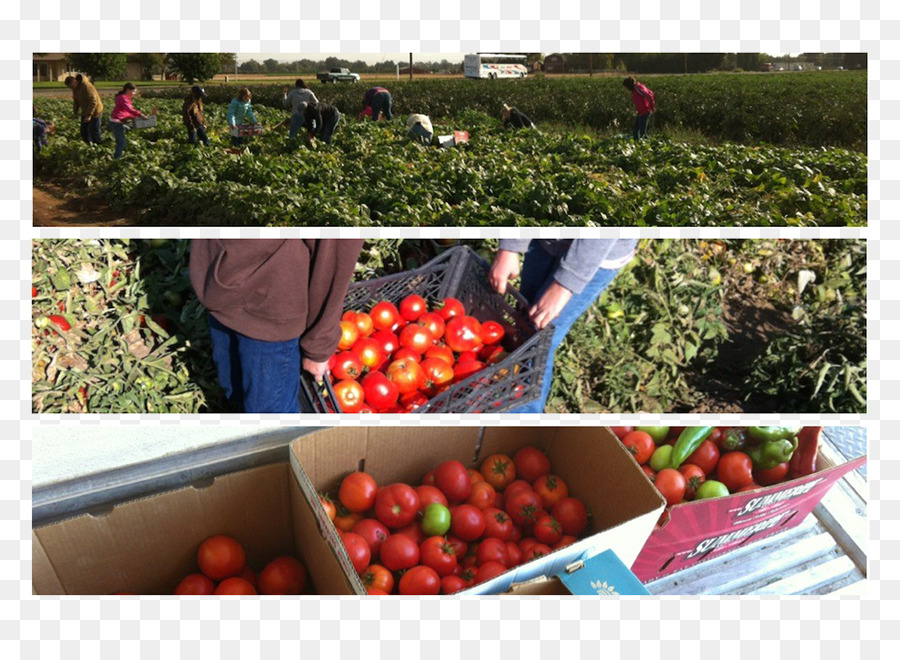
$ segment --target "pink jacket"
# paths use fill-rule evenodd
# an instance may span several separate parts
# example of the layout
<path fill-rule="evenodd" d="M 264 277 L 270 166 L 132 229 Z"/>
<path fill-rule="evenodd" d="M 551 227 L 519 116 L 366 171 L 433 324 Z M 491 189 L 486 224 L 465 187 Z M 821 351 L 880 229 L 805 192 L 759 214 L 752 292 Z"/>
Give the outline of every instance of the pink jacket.
<path fill-rule="evenodd" d="M 645 115 L 655 110 L 655 102 L 653 92 L 641 83 L 635 82 L 633 93 L 633 102 L 636 110 L 639 115 Z"/>
<path fill-rule="evenodd" d="M 126 119 L 140 117 L 141 113 L 133 107 L 132 102 L 128 95 L 123 93 L 116 96 L 114 108 L 111 115 L 111 120 L 120 122 Z"/>

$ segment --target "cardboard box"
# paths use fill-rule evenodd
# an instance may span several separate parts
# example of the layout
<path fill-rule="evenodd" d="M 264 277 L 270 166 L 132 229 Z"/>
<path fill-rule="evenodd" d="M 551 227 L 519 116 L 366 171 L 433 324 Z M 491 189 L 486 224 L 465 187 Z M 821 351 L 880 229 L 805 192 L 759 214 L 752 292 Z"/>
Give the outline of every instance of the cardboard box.
<path fill-rule="evenodd" d="M 380 486 L 402 481 L 416 486 L 424 473 L 447 460 L 459 460 L 468 466 L 477 466 L 483 458 L 495 453 L 511 455 L 525 445 L 535 445 L 547 453 L 557 474 L 567 482 L 571 494 L 583 500 L 592 514 L 588 536 L 547 556 L 512 569 L 490 581 L 461 592 L 465 594 L 504 593 L 512 584 L 561 573 L 574 561 L 612 549 L 627 567 L 634 561 L 664 507 L 664 501 L 613 434 L 606 428 L 565 427 L 479 428 L 463 427 L 373 428 L 335 428 L 303 436 L 291 444 L 291 457 L 302 490 L 319 521 L 322 533 L 345 572 L 347 593 L 366 593 L 339 538 L 318 499 L 318 492 L 335 492 L 346 473 L 361 469 L 373 476 Z"/>
<path fill-rule="evenodd" d="M 38 594 L 170 594 L 182 577 L 199 571 L 196 560 L 197 548 L 204 539 L 217 533 L 235 537 L 244 546 L 250 566 L 259 572 L 270 559 L 286 554 L 299 558 L 307 568 L 311 593 L 340 593 L 346 590 L 343 571 L 319 532 L 317 521 L 300 491 L 288 463 L 282 462 L 224 475 L 207 484 L 191 486 L 117 505 L 110 511 L 87 513 L 33 530 L 33 591 Z"/>
<path fill-rule="evenodd" d="M 815 472 L 807 476 L 750 492 L 732 495 L 728 497 L 684 503 L 671 508 L 669 520 L 661 527 L 653 531 L 632 568 L 636 576 L 644 582 L 655 580 L 695 565 L 704 560 L 723 555 L 741 546 L 799 525 L 839 479 L 865 462 L 865 456 L 836 466 L 824 459 L 820 451 Z M 821 433 L 821 427 L 807 427 L 801 433 Z"/>

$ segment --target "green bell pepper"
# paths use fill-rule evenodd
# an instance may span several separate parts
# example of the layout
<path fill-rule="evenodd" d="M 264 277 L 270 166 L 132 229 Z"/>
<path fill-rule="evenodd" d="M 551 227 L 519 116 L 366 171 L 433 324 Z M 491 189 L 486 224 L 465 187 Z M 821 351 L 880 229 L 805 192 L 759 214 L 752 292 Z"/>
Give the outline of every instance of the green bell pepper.
<path fill-rule="evenodd" d="M 768 426 L 764 427 L 747 427 L 747 433 L 749 438 L 752 443 L 762 443 L 781 440 L 789 440 L 796 437 L 800 431 L 802 427 L 787 427 Z"/>
<path fill-rule="evenodd" d="M 771 469 L 782 463 L 790 461 L 798 446 L 798 439 L 795 437 L 788 439 L 777 439 L 763 442 L 755 446 L 748 449 L 747 453 L 751 459 L 754 469 L 765 470 Z"/>

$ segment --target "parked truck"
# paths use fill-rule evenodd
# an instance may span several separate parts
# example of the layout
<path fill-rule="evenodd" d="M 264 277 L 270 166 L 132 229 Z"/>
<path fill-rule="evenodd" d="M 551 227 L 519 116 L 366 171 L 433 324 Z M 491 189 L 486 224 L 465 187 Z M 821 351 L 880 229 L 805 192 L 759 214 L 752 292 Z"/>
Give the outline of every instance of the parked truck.
<path fill-rule="evenodd" d="M 317 74 L 317 78 L 320 82 L 325 83 L 348 82 L 357 83 L 361 80 L 359 74 L 350 72 L 349 69 L 343 68 L 334 68 L 327 72 L 322 72 Z"/>

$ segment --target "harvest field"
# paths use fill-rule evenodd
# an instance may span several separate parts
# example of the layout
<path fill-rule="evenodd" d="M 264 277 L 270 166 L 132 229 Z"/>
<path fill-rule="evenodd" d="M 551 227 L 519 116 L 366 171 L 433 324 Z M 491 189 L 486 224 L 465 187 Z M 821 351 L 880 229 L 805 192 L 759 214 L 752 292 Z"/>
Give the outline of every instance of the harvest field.
<path fill-rule="evenodd" d="M 866 242 L 845 240 L 788 241 L 784 240 L 644 240 L 636 256 L 599 301 L 573 328 L 558 351 L 548 412 L 866 412 Z M 33 411 L 39 413 L 230 412 L 218 386 L 212 361 L 206 313 L 193 294 L 187 275 L 189 242 L 170 240 L 49 240 L 34 240 L 32 307 Z M 418 267 L 448 247 L 432 240 L 368 240 L 356 269 L 357 281 Z M 491 241 L 469 241 L 468 245 L 489 260 L 497 244 Z"/>
<path fill-rule="evenodd" d="M 111 137 L 100 150 L 81 143 L 68 99 L 36 97 L 36 115 L 56 122 L 57 132 L 35 162 L 35 186 L 48 183 L 118 212 L 134 224 L 167 225 L 332 226 L 408 225 L 763 226 L 857 226 L 866 224 L 866 73 L 845 71 L 760 75 L 723 74 L 650 77 L 645 80 L 656 94 L 657 110 L 651 120 L 651 139 L 635 144 L 630 137 L 633 107 L 620 78 L 539 78 L 516 81 L 428 80 L 391 82 L 395 120 L 389 123 L 358 122 L 356 118 L 365 85 L 311 85 L 321 100 L 335 104 L 343 114 L 332 145 L 313 150 L 289 144 L 286 131 L 270 131 L 253 141 L 242 154 L 229 154 L 225 115 L 234 87 L 212 86 L 205 111 L 213 149 L 188 146 L 179 112 L 184 89 L 156 89 L 135 102 L 140 109 L 159 108 L 160 127 L 130 132 L 125 159 L 113 162 Z M 447 149 L 414 145 L 405 138 L 405 116 L 413 111 L 431 115 L 438 135 L 461 129 L 470 132 L 470 143 Z M 289 116 L 281 107 L 281 85 L 253 86 L 255 110 L 264 126 L 273 126 Z M 503 102 L 519 107 L 537 123 L 539 131 L 504 132 L 498 117 Z"/>

